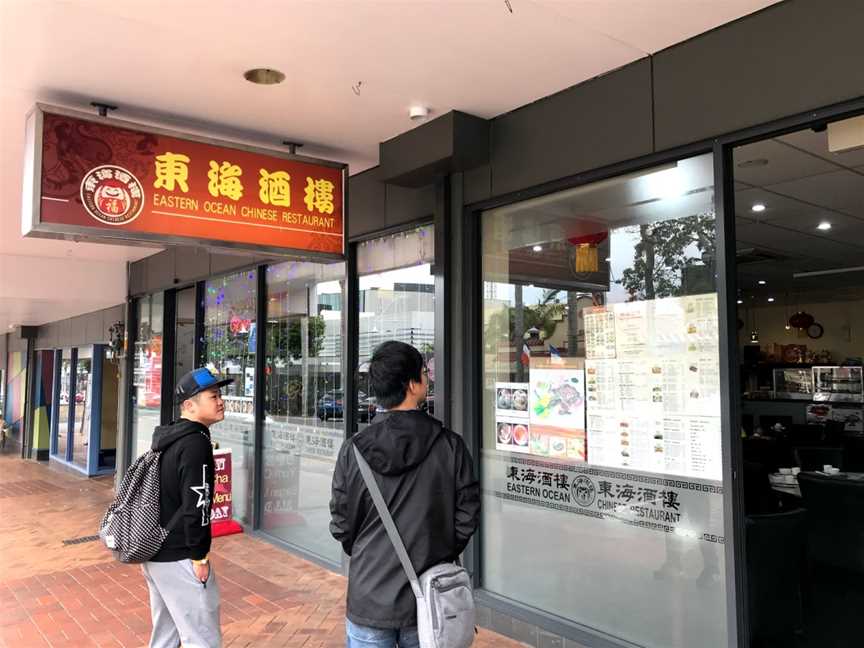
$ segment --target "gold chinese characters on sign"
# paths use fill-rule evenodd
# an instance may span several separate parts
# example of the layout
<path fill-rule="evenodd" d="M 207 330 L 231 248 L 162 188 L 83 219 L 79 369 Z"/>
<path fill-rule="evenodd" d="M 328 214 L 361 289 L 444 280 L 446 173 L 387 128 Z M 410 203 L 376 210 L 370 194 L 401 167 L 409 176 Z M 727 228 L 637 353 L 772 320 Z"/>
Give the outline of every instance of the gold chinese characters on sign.
<path fill-rule="evenodd" d="M 191 161 L 188 155 L 167 151 L 155 157 L 155 175 L 154 188 L 173 192 L 180 191 L 187 194 L 190 190 L 189 165 Z M 238 201 L 244 196 L 243 171 L 240 166 L 229 161 L 209 160 L 207 191 L 214 198 L 227 198 L 233 201 Z M 282 207 L 291 207 L 291 176 L 287 171 L 259 168 L 258 197 L 263 205 Z M 332 215 L 335 210 L 334 194 L 335 184 L 329 180 L 305 176 L 304 203 L 308 212 Z"/>

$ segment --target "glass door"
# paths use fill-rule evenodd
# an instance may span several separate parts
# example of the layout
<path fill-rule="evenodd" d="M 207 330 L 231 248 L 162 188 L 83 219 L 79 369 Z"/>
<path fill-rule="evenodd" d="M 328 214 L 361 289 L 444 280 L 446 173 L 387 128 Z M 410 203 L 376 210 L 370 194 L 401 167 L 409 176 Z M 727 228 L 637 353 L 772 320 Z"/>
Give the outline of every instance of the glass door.
<path fill-rule="evenodd" d="M 251 522 L 251 503 L 254 468 L 254 445 L 255 423 L 254 411 L 257 287 L 257 273 L 253 269 L 207 281 L 206 288 L 204 327 L 205 348 L 204 353 L 205 366 L 220 377 L 233 378 L 235 382 L 222 389 L 225 408 L 225 420 L 211 427 L 211 438 L 222 449 L 232 450 L 232 473 L 233 517 L 245 523 Z"/>
<path fill-rule="evenodd" d="M 334 564 L 340 563 L 341 548 L 328 531 L 330 487 L 338 453 L 345 435 L 342 372 L 342 297 L 345 262 L 317 263 L 294 261 L 267 267 L 267 325 L 265 355 L 265 418 L 262 428 L 261 530 Z"/>
<path fill-rule="evenodd" d="M 73 368 L 72 349 L 61 350 L 59 398 L 57 424 L 53 432 L 54 438 L 55 456 L 64 461 L 68 459 L 70 419 L 74 400 L 71 395 L 72 391 L 72 376 Z"/>
<path fill-rule="evenodd" d="M 93 383 L 93 347 L 82 347 L 77 350 L 77 361 L 75 362 L 72 398 L 74 398 L 74 411 L 73 428 L 71 434 L 71 459 L 74 464 L 86 470 L 88 465 L 88 459 L 90 436 L 92 421 Z"/>
<path fill-rule="evenodd" d="M 133 460 L 150 448 L 153 430 L 160 424 L 164 318 L 164 293 L 160 292 L 140 298 L 136 303 L 138 328 L 134 346 L 134 371 L 132 391 L 132 450 L 131 459 Z"/>

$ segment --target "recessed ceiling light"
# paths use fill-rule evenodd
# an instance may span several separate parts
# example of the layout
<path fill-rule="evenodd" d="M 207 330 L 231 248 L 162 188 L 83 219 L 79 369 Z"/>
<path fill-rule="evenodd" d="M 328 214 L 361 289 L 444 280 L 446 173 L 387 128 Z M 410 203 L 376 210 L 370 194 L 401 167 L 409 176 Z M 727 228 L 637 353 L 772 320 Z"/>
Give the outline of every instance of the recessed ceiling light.
<path fill-rule="evenodd" d="M 761 280 L 758 280 L 758 284 L 761 285 L 766 285 L 767 281 L 763 279 L 759 279 Z"/>
<path fill-rule="evenodd" d="M 277 70 L 269 68 L 255 68 L 247 71 L 243 75 L 246 80 L 252 83 L 266 85 L 271 85 L 278 84 L 285 80 L 285 74 Z"/>
<path fill-rule="evenodd" d="M 832 224 L 827 221 L 823 221 L 818 224 L 817 229 L 821 231 L 827 231 L 831 229 L 832 228 Z"/>
<path fill-rule="evenodd" d="M 534 252 L 542 252 L 543 249 L 542 246 L 538 245 L 534 245 L 532 249 L 533 249 Z"/>
<path fill-rule="evenodd" d="M 776 300 L 772 297 L 770 297 L 766 300 L 770 303 L 772 303 Z"/>
<path fill-rule="evenodd" d="M 762 203 L 756 203 L 752 205 L 751 209 L 753 212 L 760 213 L 765 211 L 766 210 L 766 206 Z"/>

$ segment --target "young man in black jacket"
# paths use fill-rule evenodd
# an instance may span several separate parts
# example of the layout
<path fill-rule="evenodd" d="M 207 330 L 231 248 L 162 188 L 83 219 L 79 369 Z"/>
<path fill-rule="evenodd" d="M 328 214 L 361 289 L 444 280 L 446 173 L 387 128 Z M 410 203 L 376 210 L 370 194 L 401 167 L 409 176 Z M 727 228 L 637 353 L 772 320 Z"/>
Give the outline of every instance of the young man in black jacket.
<path fill-rule="evenodd" d="M 210 524 L 211 501 L 214 490 L 214 461 L 209 426 L 224 419 L 224 406 L 219 389 L 234 379 L 218 380 L 209 370 L 201 368 L 188 373 L 177 383 L 176 400 L 181 406 L 181 418 L 169 425 L 157 427 L 153 433 L 152 450 L 160 452 L 161 524 L 166 527 L 178 511 L 182 512 L 171 528 L 159 552 L 141 567 L 149 588 L 153 629 L 149 646 L 153 648 L 176 648 L 180 645 L 201 648 L 219 648 L 222 642 L 219 615 L 219 589 L 208 558 L 212 538 Z"/>
<path fill-rule="evenodd" d="M 333 476 L 330 531 L 350 557 L 346 627 L 348 648 L 414 648 L 418 646 L 415 596 L 364 483 L 352 450 L 355 445 L 375 472 L 383 495 L 417 574 L 441 562 L 457 560 L 478 527 L 481 491 L 473 473 L 472 459 L 461 437 L 442 426 L 438 421 L 419 410 L 427 395 L 428 374 L 420 352 L 406 343 L 390 341 L 376 349 L 369 367 L 371 388 L 384 412 L 376 415 L 374 424 L 346 441 L 341 450 Z"/>

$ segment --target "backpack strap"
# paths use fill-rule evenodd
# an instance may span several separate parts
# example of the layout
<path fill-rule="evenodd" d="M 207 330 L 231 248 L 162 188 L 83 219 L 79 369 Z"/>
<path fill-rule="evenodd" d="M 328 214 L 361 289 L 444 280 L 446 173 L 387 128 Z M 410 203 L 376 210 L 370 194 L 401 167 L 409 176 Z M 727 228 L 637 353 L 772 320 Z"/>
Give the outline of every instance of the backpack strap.
<path fill-rule="evenodd" d="M 371 468 L 356 446 L 352 444 L 361 474 L 385 529 L 406 574 L 416 598 L 420 599 L 424 598 L 416 573 L 408 555 L 403 542 L 390 513 Z"/>
<path fill-rule="evenodd" d="M 171 532 L 177 524 L 182 518 L 183 511 L 182 498 L 181 494 L 181 503 L 175 513 L 168 522 L 164 528 L 167 532 Z M 199 431 L 202 436 L 207 439 L 208 443 L 212 443 L 211 439 L 203 432 Z M 162 451 L 159 451 L 160 456 L 161 458 Z"/>

